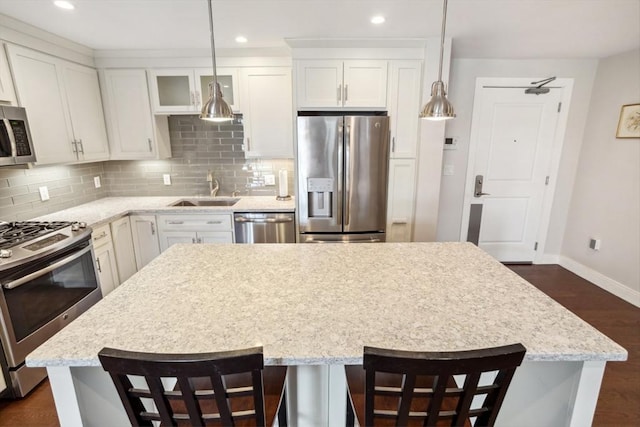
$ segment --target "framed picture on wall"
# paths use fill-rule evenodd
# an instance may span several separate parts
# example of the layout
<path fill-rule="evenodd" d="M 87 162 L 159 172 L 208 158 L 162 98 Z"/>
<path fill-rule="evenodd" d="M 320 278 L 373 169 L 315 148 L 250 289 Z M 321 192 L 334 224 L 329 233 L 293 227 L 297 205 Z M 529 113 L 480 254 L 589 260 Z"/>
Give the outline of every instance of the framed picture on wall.
<path fill-rule="evenodd" d="M 638 104 L 633 104 L 623 105 L 621 108 L 620 116 L 616 134 L 616 138 L 640 138 L 640 103 Z"/>

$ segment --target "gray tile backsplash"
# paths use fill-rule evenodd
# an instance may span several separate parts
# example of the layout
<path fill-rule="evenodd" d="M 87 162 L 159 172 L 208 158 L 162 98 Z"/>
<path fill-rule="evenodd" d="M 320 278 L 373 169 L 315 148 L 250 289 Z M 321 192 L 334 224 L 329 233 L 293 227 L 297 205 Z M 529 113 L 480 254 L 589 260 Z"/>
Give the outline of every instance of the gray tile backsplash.
<path fill-rule="evenodd" d="M 230 123 L 219 124 L 202 121 L 196 116 L 169 116 L 169 124 L 172 152 L 172 159 L 152 161 L 114 161 L 77 165 L 44 166 L 27 169 L 0 168 L 0 220 L 7 221 L 25 220 L 109 196 L 178 196 L 209 195 L 209 186 L 205 179 L 210 169 L 220 184 L 219 196 L 230 195 L 234 190 L 246 195 L 276 195 L 279 169 L 288 170 L 289 191 L 292 195 L 294 191 L 293 159 L 246 159 L 242 150 L 243 130 L 240 117 Z M 38 191 L 40 186 L 47 186 L 51 200 L 42 202 Z M 265 186 L 264 174 L 275 174 L 276 185 Z M 171 185 L 163 185 L 163 174 L 171 174 Z M 102 186 L 96 190 L 94 183 L 94 176 L 100 176 Z"/>
<path fill-rule="evenodd" d="M 231 123 L 212 123 L 201 120 L 196 116 L 187 116 L 169 116 L 169 125 L 172 153 L 172 159 L 153 161 L 111 161 L 104 164 L 107 185 L 111 196 L 123 196 L 208 195 L 210 191 L 206 179 L 208 170 L 212 171 L 220 186 L 219 196 L 229 195 L 234 191 L 252 195 L 275 195 L 277 186 L 264 186 L 264 174 L 275 174 L 277 183 L 278 170 L 288 169 L 289 189 L 293 194 L 293 159 L 246 159 L 242 150 L 243 138 L 243 129 L 240 115 Z M 171 186 L 163 185 L 163 174 L 171 174 Z"/>
<path fill-rule="evenodd" d="M 0 221 L 14 221 L 25 220 L 99 199 L 107 196 L 108 192 L 104 184 L 105 177 L 103 163 L 93 163 L 88 164 L 65 166 L 48 166 L 26 169 L 0 168 Z M 49 193 L 50 199 L 46 201 L 41 201 L 39 191 L 41 186 L 46 186 Z M 94 176 L 99 176 L 103 184 L 101 188 L 94 188 Z"/>

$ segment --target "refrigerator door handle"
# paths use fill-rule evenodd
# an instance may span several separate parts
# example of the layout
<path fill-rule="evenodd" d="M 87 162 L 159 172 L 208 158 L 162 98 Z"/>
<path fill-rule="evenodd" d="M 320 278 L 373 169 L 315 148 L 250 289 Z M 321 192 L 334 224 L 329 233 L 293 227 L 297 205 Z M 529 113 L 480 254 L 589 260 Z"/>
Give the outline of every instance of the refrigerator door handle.
<path fill-rule="evenodd" d="M 337 194 L 336 213 L 337 221 L 342 230 L 343 214 L 343 205 L 344 201 L 343 192 L 344 188 L 343 184 L 344 168 L 344 146 L 343 142 L 344 138 L 344 125 L 342 123 L 338 124 L 337 141 L 338 153 L 337 176 Z"/>
<path fill-rule="evenodd" d="M 344 216 L 343 223 L 345 228 L 349 226 L 350 210 L 350 203 L 351 205 L 350 196 L 350 172 L 350 158 L 351 130 L 349 124 L 345 124 L 344 149 Z"/>

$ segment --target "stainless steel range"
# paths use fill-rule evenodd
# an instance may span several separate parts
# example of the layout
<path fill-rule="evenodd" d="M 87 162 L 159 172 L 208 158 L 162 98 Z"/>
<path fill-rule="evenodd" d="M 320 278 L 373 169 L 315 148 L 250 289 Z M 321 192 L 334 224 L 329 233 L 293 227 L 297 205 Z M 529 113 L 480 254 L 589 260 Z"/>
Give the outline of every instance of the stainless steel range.
<path fill-rule="evenodd" d="M 47 376 L 43 368 L 28 368 L 24 365 L 25 357 L 32 351 L 95 303 L 102 297 L 94 263 L 94 256 L 91 240 L 91 229 L 82 223 L 60 222 L 0 222 L 0 340 L 7 366 L 2 370 L 8 373 L 9 394 L 14 397 L 22 397 Z"/>

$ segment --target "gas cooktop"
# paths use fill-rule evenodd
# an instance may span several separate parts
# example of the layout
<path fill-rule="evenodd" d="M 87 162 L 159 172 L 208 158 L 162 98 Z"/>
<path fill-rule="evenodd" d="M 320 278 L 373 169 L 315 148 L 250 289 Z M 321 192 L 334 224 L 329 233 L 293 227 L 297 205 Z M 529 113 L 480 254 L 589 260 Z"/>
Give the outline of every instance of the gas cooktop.
<path fill-rule="evenodd" d="M 81 238 L 88 238 L 92 230 L 83 223 L 62 221 L 46 222 L 31 221 L 13 222 L 0 222 L 0 271 L 4 270 L 19 264 L 30 261 L 39 257 L 63 248 Z"/>
<path fill-rule="evenodd" d="M 72 222 L 56 221 L 58 222 L 47 222 L 26 221 L 22 222 L 0 222 L 0 249 L 7 249 L 49 233 L 72 225 Z"/>

